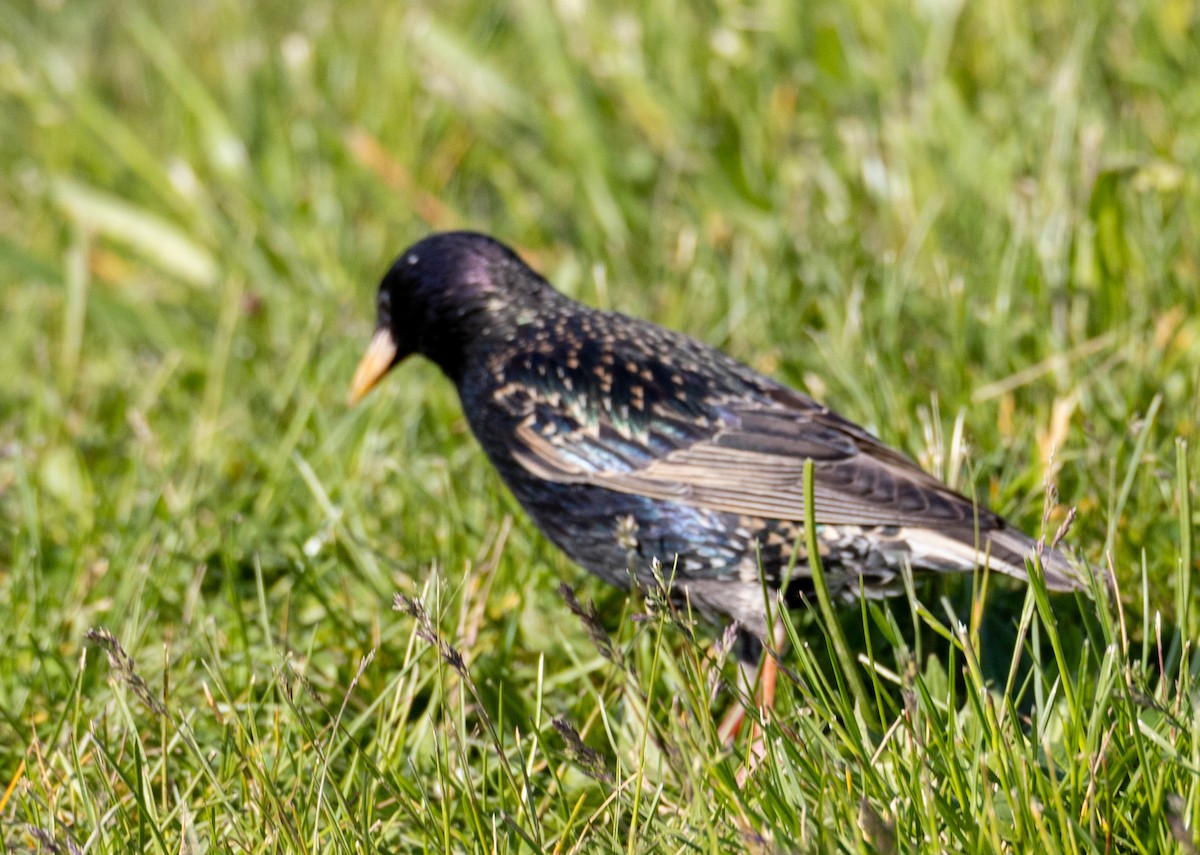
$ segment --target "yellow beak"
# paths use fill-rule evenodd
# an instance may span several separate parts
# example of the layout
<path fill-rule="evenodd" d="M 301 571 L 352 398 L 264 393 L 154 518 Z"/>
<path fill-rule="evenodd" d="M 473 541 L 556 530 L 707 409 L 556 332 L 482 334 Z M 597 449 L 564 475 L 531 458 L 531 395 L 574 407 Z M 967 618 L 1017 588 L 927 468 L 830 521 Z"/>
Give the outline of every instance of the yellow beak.
<path fill-rule="evenodd" d="M 362 399 L 391 368 L 397 352 L 397 346 L 389 329 L 381 328 L 375 333 L 354 374 L 348 399 L 348 405 L 352 406 Z"/>

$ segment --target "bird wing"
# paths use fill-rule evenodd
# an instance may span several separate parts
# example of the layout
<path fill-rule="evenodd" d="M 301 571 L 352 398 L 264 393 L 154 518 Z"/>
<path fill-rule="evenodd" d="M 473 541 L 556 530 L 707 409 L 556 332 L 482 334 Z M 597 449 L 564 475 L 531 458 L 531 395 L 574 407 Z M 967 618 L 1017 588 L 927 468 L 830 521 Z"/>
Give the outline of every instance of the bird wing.
<path fill-rule="evenodd" d="M 645 431 L 632 431 L 602 411 L 576 423 L 565 423 L 562 409 L 556 409 L 552 419 L 534 412 L 519 425 L 513 452 L 517 461 L 535 476 L 561 483 L 585 483 L 611 490 L 738 514 L 792 521 L 804 519 L 803 468 L 806 459 L 814 460 L 814 517 L 818 522 L 869 525 L 909 525 L 986 531 L 1004 524 L 998 517 L 945 486 L 906 457 L 886 447 L 867 432 L 799 394 L 782 388 L 772 391 L 771 399 L 723 407 L 719 418 L 711 419 L 698 430 L 694 421 L 681 426 L 676 414 L 660 413 L 647 419 Z"/>
<path fill-rule="evenodd" d="M 814 520 L 822 524 L 895 527 L 911 553 L 914 565 L 935 570 L 966 570 L 984 560 L 995 569 L 1024 579 L 1028 553 L 1040 551 L 1047 585 L 1054 590 L 1078 589 L 1083 583 L 1061 551 L 1042 548 L 991 511 L 948 487 L 869 433 L 802 394 L 767 379 L 706 346 L 656 328 L 639 326 L 635 335 L 576 336 L 565 353 L 550 345 L 510 358 L 502 371 L 504 382 L 489 397 L 504 417 L 499 433 L 512 460 L 533 477 L 563 484 L 586 484 L 617 492 L 753 518 L 798 522 L 805 518 L 803 476 L 805 460 L 814 461 Z"/>

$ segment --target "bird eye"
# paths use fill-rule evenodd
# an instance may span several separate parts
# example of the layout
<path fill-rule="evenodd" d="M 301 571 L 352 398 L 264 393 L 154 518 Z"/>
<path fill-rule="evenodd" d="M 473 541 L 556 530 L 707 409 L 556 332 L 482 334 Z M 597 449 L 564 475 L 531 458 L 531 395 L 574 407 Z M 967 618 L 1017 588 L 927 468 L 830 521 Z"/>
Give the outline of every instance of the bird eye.
<path fill-rule="evenodd" d="M 407 263 L 411 266 L 415 266 L 419 261 L 418 255 L 414 253 L 410 253 L 406 258 Z"/>

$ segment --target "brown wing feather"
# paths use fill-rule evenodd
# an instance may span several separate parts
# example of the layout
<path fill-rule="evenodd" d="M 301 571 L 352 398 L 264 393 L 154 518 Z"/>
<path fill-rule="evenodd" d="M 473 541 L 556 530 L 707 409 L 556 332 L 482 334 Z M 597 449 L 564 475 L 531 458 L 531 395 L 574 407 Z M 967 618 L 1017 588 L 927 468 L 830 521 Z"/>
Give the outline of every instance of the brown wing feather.
<path fill-rule="evenodd" d="M 820 522 L 872 525 L 974 526 L 976 518 L 982 531 L 1002 525 L 996 516 L 953 491 L 866 432 L 824 409 L 794 410 L 768 406 L 735 410 L 732 419 L 707 437 L 636 467 L 607 470 L 580 466 L 565 455 L 555 438 L 543 437 L 529 423 L 518 429 L 517 459 L 535 475 L 562 483 L 588 483 L 619 492 L 685 503 L 715 510 L 785 520 L 804 519 L 803 468 L 806 458 L 814 461 L 815 518 Z"/>

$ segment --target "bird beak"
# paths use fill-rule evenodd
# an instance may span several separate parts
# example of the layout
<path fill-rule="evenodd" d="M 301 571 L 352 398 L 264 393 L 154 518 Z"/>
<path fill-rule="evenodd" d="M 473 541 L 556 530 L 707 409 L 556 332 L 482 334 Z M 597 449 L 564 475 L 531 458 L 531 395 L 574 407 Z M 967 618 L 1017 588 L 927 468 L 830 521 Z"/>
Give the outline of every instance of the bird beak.
<path fill-rule="evenodd" d="M 354 374 L 348 399 L 348 405 L 352 406 L 362 399 L 388 371 L 393 365 L 397 352 L 397 346 L 390 330 L 386 328 L 380 328 L 375 333 Z"/>

